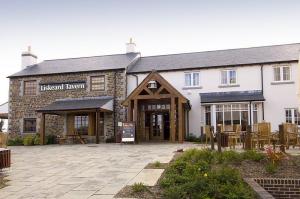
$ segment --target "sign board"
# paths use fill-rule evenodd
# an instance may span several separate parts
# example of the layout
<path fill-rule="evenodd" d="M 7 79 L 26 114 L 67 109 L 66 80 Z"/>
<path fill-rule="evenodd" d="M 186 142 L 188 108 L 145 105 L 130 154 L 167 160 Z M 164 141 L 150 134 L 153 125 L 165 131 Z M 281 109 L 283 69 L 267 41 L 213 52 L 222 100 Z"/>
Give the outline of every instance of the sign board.
<path fill-rule="evenodd" d="M 82 81 L 84 82 L 73 82 L 55 83 L 43 83 L 39 85 L 40 90 L 41 92 L 50 91 L 58 91 L 73 90 L 86 89 L 86 82 Z"/>
<path fill-rule="evenodd" d="M 123 123 L 122 132 L 122 142 L 134 142 L 135 140 L 135 123 L 133 122 L 125 122 Z"/>

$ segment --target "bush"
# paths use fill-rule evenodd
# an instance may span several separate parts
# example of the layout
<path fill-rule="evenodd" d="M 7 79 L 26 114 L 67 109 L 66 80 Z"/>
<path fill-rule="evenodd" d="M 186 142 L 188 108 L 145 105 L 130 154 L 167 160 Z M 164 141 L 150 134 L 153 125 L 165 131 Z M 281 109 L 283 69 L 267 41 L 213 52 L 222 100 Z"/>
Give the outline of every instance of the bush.
<path fill-rule="evenodd" d="M 161 165 L 162 164 L 158 161 L 154 162 L 154 164 L 155 167 L 160 167 Z"/>
<path fill-rule="evenodd" d="M 23 145 L 23 138 L 19 136 L 18 136 L 14 138 L 9 138 L 7 142 L 7 145 L 10 146 L 19 146 Z"/>
<path fill-rule="evenodd" d="M 266 156 L 262 153 L 258 152 L 254 150 L 248 150 L 242 153 L 243 159 L 248 160 L 256 161 L 258 162 L 264 159 L 265 157 Z"/>
<path fill-rule="evenodd" d="M 186 137 L 185 141 L 192 142 L 201 142 L 201 138 L 199 137 L 194 136 L 196 135 L 191 134 L 187 137 Z"/>
<path fill-rule="evenodd" d="M 146 191 L 147 191 L 147 187 L 142 183 L 134 183 L 131 188 L 132 188 L 133 193 L 140 193 Z"/>
<path fill-rule="evenodd" d="M 201 199 L 208 198 L 243 198 L 248 199 L 254 198 L 254 195 L 251 189 L 244 183 L 242 178 L 237 170 L 223 164 L 220 166 L 215 166 L 220 162 L 237 162 L 242 160 L 243 156 L 235 151 L 228 151 L 221 153 L 209 150 L 203 150 L 193 149 L 187 151 L 180 157 L 170 164 L 170 165 L 166 170 L 165 174 L 160 183 L 164 191 L 164 198 L 170 199 L 185 198 L 197 198 Z"/>
<path fill-rule="evenodd" d="M 57 140 L 56 137 L 57 139 L 56 135 L 50 134 L 51 135 L 47 135 L 46 138 L 46 144 L 56 144 L 57 143 L 56 140 Z"/>
<path fill-rule="evenodd" d="M 25 146 L 29 146 L 34 145 L 34 136 L 32 135 L 26 135 L 23 140 L 23 145 Z"/>
<path fill-rule="evenodd" d="M 266 172 L 270 173 L 268 174 L 272 174 L 276 173 L 277 169 L 277 165 L 270 162 L 266 164 L 265 168 Z"/>

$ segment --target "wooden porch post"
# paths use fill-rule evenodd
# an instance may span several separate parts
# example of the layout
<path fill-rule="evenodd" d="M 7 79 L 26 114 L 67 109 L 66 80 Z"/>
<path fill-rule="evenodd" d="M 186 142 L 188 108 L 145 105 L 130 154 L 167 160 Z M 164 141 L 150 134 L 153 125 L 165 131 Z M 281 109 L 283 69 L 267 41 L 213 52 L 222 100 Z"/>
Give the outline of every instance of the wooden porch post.
<path fill-rule="evenodd" d="M 178 97 L 178 140 L 181 144 L 183 141 L 183 112 L 181 100 Z"/>
<path fill-rule="evenodd" d="M 129 100 L 127 112 L 127 119 L 128 121 L 132 121 L 133 117 L 132 119 L 132 103 L 131 102 L 133 101 Z"/>
<path fill-rule="evenodd" d="M 139 138 L 138 133 L 139 133 L 138 124 L 138 100 L 136 99 L 134 99 L 134 108 L 133 106 L 134 110 L 134 117 L 133 121 L 135 122 L 136 131 L 136 135 L 135 136 L 137 142 L 138 140 L 138 136 Z"/>
<path fill-rule="evenodd" d="M 175 121 L 175 97 L 171 97 L 171 103 L 170 118 L 170 140 L 171 142 L 175 142 L 176 136 Z"/>
<path fill-rule="evenodd" d="M 96 120 L 95 124 L 96 122 L 95 128 L 96 142 L 96 144 L 99 144 L 100 143 L 99 134 L 99 112 L 100 111 L 96 110 L 96 115 L 95 122 Z"/>
<path fill-rule="evenodd" d="M 41 123 L 40 128 L 40 143 L 41 145 L 45 145 L 46 144 L 45 141 L 45 113 L 42 113 L 42 117 L 40 123 Z"/>

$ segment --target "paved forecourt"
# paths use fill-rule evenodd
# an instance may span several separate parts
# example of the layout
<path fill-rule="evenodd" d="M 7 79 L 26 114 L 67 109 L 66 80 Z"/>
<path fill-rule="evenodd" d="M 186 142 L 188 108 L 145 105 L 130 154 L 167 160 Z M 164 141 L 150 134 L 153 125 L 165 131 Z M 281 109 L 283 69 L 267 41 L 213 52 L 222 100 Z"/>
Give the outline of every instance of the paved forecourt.
<path fill-rule="evenodd" d="M 0 190 L 0 198 L 10 199 L 23 198 L 99 198 L 112 198 L 121 189 L 125 186 L 135 181 L 135 177 L 139 174 L 148 163 L 159 161 L 162 163 L 171 161 L 175 150 L 182 148 L 189 148 L 197 146 L 192 144 L 181 144 L 162 143 L 158 144 L 138 144 L 134 145 L 114 144 L 84 145 L 57 145 L 22 147 L 24 146 L 14 147 L 9 147 L 12 151 L 12 167 L 4 172 L 8 181 L 8 186 Z"/>

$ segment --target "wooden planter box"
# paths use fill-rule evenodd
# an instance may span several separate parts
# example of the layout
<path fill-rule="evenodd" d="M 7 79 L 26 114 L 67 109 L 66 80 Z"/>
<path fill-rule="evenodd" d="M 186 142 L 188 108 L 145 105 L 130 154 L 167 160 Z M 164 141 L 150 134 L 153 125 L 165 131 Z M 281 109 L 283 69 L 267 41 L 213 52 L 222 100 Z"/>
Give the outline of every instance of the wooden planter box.
<path fill-rule="evenodd" d="M 8 149 L 6 149 L 0 148 L 0 169 L 7 168 L 9 168 L 11 164 L 11 151 Z"/>

